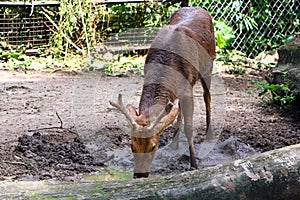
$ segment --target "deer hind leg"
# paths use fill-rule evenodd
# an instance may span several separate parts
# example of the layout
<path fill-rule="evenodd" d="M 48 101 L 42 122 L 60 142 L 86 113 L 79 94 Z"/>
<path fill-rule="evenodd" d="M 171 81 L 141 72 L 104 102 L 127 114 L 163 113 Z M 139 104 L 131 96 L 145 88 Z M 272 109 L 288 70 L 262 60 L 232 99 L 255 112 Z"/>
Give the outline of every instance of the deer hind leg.
<path fill-rule="evenodd" d="M 213 134 L 211 130 L 211 96 L 210 91 L 211 77 L 206 77 L 208 78 L 202 78 L 200 79 L 203 89 L 203 95 L 206 108 L 206 139 L 211 140 L 213 139 Z"/>
<path fill-rule="evenodd" d="M 194 143 L 193 138 L 194 140 L 193 131 L 193 114 L 194 108 L 193 95 L 189 95 L 182 98 L 181 105 L 184 122 L 184 131 L 188 141 L 189 146 L 190 158 L 190 163 L 192 168 L 198 168 L 196 161 L 194 145 Z"/>

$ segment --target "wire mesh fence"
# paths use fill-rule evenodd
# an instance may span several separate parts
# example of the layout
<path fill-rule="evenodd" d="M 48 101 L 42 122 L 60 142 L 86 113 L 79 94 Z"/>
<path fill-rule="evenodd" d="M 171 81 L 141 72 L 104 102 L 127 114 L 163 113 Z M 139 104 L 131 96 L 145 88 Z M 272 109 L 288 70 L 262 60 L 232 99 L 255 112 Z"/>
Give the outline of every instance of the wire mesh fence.
<path fill-rule="evenodd" d="M 39 13 L 40 6 L 38 5 L 32 6 L 32 4 L 9 2 L 3 3 L 3 1 L 0 5 L 0 47 L 12 50 L 19 50 L 28 54 L 37 54 L 39 49 L 44 46 L 48 46 L 49 40 L 53 26 L 49 20 L 43 15 Z M 52 3 L 48 5 L 45 3 L 41 6 L 55 6 L 58 8 L 59 4 L 54 4 Z"/>
<path fill-rule="evenodd" d="M 118 0 L 118 1 L 112 0 L 108 0 L 100 3 L 106 6 L 109 16 L 105 23 L 107 25 L 106 30 L 101 33 L 103 41 L 100 48 L 97 48 L 99 53 L 103 54 L 108 51 L 114 54 L 121 54 L 133 52 L 146 53 L 147 49 L 149 48 L 152 41 L 162 25 L 163 24 L 167 24 L 170 16 L 175 7 L 178 8 L 183 1 L 184 0 Z M 174 7 L 172 6 L 178 4 Z"/>
<path fill-rule="evenodd" d="M 117 33 L 111 34 L 104 40 L 103 45 L 107 48 L 114 54 L 121 54 L 125 52 L 137 51 L 141 52 L 145 52 L 145 50 L 149 48 L 152 41 L 159 29 L 160 28 L 154 27 L 150 28 L 130 28 L 126 30 L 126 32 Z"/>
<path fill-rule="evenodd" d="M 274 50 L 291 38 L 300 31 L 300 5 L 298 0 L 189 0 L 189 6 L 196 6 L 206 8 L 214 18 L 216 30 L 227 37 L 231 37 L 230 45 L 225 48 L 232 49 L 238 50 L 244 53 L 249 57 L 254 57 L 264 51 Z M 130 29 L 129 28 L 127 34 L 122 33 L 118 38 L 118 34 L 113 36 L 111 40 L 105 42 L 104 44 L 115 50 L 118 49 L 118 52 L 126 51 L 132 49 L 131 46 L 137 49 L 141 49 L 148 47 L 155 34 L 144 34 L 145 29 L 141 28 L 142 31 Z M 138 37 L 142 37 L 142 41 L 138 42 Z M 121 45 L 125 40 L 127 41 L 126 45 Z M 232 29 L 232 33 L 227 31 Z M 225 23 L 227 27 L 223 27 Z"/>
<path fill-rule="evenodd" d="M 232 29 L 232 40 L 229 47 L 243 52 L 250 57 L 254 57 L 263 51 L 275 49 L 287 41 L 291 37 L 300 31 L 300 7 L 299 0 L 197 0 L 189 0 L 189 6 L 197 6 L 202 7 L 208 10 L 214 18 L 215 22 L 223 22 L 221 23 L 215 23 L 216 30 L 225 34 L 230 35 L 224 27 L 219 27 L 219 24 L 225 24 Z M 112 3 L 109 5 L 114 5 L 118 4 L 127 6 L 114 7 L 113 13 L 109 13 L 109 6 L 105 7 L 109 17 L 103 24 L 110 24 L 108 28 L 113 29 L 115 22 L 122 31 L 113 32 L 100 44 L 106 46 L 116 53 L 122 53 L 128 51 L 146 49 L 148 48 L 158 29 L 157 24 L 152 24 L 148 22 L 147 26 L 138 26 L 135 24 L 145 24 L 145 20 L 149 21 L 154 20 L 163 13 L 165 19 L 167 19 L 171 13 L 170 11 L 162 11 L 155 13 L 160 7 L 160 5 L 165 5 L 166 1 L 159 1 L 156 3 L 136 1 L 132 0 L 120 3 L 120 1 L 104 1 L 103 4 Z M 21 46 L 39 47 L 43 45 L 47 45 L 51 34 L 50 30 L 53 26 L 44 16 L 39 13 L 39 6 L 21 5 L 16 6 L 14 2 L 8 6 L 0 2 L 0 41 L 9 43 L 10 45 Z M 177 2 L 182 2 L 182 0 L 167 0 L 172 3 Z M 51 6 L 58 6 L 58 3 Z"/>
<path fill-rule="evenodd" d="M 223 0 L 190 0 L 190 6 L 197 6 L 205 8 L 209 11 L 214 18 L 214 20 L 223 21 L 229 26 L 233 28 L 234 39 L 231 44 L 232 48 L 244 52 L 247 56 L 252 57 L 256 56 L 261 52 L 271 50 L 281 45 L 285 42 L 293 37 L 296 33 L 300 31 L 300 4 L 298 0 Z"/>

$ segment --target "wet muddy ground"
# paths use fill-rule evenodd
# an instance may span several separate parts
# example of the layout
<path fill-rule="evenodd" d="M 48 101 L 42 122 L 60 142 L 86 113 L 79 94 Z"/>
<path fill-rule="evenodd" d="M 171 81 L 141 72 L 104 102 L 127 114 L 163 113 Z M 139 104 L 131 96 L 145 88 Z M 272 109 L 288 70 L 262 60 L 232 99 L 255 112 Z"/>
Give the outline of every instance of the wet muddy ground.
<path fill-rule="evenodd" d="M 108 101 L 117 99 L 118 93 L 123 93 L 124 104 L 131 103 L 137 107 L 140 96 L 143 79 L 139 77 L 128 77 L 118 78 L 105 76 L 100 73 L 58 74 L 53 75 L 38 73 L 27 74 L 1 71 L 0 76 L 0 181 L 25 180 L 65 180 L 72 181 L 81 180 L 85 174 L 101 174 L 105 166 L 117 167 L 127 171 L 132 171 L 132 157 L 130 151 L 130 137 L 125 118 L 117 111 L 109 105 Z M 216 81 L 212 85 L 212 100 L 213 118 L 219 137 L 217 144 L 225 149 L 235 159 L 245 156 L 236 154 L 242 150 L 249 151 L 249 156 L 255 152 L 262 152 L 294 144 L 300 143 L 300 133 L 299 110 L 283 111 L 276 107 L 262 103 L 250 80 L 261 80 L 261 75 L 233 75 L 223 74 L 215 75 Z M 167 164 L 162 167 L 153 168 L 153 174 L 162 175 L 190 170 L 187 156 L 169 155 L 169 160 L 165 161 L 158 159 L 153 163 L 156 165 Z M 200 87 L 198 84 L 195 90 L 195 103 L 194 124 L 197 135 L 195 139 L 196 147 L 201 148 L 201 143 L 204 139 L 205 121 L 204 105 Z M 160 145 L 162 150 L 168 146 L 173 129 L 169 127 L 161 136 Z M 208 165 L 204 157 L 198 164 L 203 167 Z"/>

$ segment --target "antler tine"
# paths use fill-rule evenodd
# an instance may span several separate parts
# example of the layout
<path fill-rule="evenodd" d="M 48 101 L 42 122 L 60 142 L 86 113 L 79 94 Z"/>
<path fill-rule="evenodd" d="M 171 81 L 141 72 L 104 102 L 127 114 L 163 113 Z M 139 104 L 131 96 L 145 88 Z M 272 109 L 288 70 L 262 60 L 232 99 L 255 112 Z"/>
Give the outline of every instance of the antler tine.
<path fill-rule="evenodd" d="M 128 112 L 123 103 L 122 99 L 122 95 L 120 93 L 118 96 L 118 101 L 117 103 L 110 101 L 108 102 L 113 106 L 117 108 L 117 109 L 123 113 L 129 122 L 129 123 L 132 128 L 136 128 L 137 126 L 137 125 L 134 119 Z"/>
<path fill-rule="evenodd" d="M 148 129 L 151 130 L 160 122 L 160 120 L 170 112 L 174 104 L 172 102 L 168 102 L 168 104 L 166 106 L 160 113 L 157 117 L 151 124 Z"/>

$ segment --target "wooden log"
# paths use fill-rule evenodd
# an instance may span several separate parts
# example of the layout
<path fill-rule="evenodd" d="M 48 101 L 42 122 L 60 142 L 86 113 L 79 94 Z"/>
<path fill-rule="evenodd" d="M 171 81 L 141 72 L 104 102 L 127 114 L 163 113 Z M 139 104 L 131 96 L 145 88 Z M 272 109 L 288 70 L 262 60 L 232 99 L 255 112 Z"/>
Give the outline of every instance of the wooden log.
<path fill-rule="evenodd" d="M 290 146 L 256 155 L 247 159 L 238 160 L 225 164 L 165 177 L 157 178 L 107 182 L 78 183 L 23 182 L 11 183 L 0 183 L 0 199 L 53 199 L 146 199 L 252 199 L 300 199 L 300 144 Z"/>

